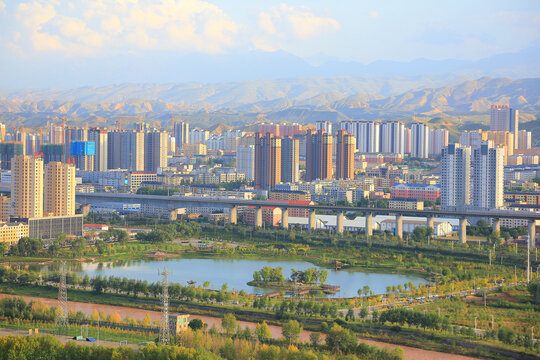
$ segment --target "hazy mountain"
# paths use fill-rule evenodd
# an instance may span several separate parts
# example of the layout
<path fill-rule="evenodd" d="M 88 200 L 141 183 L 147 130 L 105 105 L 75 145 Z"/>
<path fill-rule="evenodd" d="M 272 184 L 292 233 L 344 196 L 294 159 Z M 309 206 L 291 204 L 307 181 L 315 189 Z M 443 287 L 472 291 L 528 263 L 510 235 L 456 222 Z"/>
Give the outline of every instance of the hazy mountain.
<path fill-rule="evenodd" d="M 368 92 L 381 94 L 387 96 L 422 86 L 440 86 L 451 81 L 478 78 L 483 76 L 520 78 L 531 77 L 540 77 L 540 42 L 536 41 L 528 48 L 514 53 L 502 54 L 474 61 L 450 59 L 442 60 L 418 59 L 407 62 L 381 60 L 366 64 L 336 60 L 326 57 L 314 62 L 321 65 L 315 66 L 301 58 L 284 51 L 266 52 L 259 51 L 237 52 L 210 55 L 197 53 L 181 56 L 173 52 L 156 52 L 149 55 L 116 56 L 87 59 L 82 59 L 76 63 L 59 58 L 43 59 L 37 67 L 34 62 L 26 63 L 20 59 L 11 59 L 8 54 L 2 58 L 2 69 L 0 69 L 0 87 L 5 88 L 22 87 L 49 87 L 72 88 L 87 85 L 102 86 L 106 84 L 138 83 L 161 84 L 182 83 L 187 86 L 199 87 L 203 83 L 234 83 L 264 79 L 277 79 L 307 77 L 329 77 L 346 76 L 361 77 L 365 81 L 373 78 L 377 84 L 371 84 Z M 407 77 L 411 87 L 393 86 L 393 82 L 378 84 L 381 77 L 387 80 L 403 77 Z M 129 96 L 137 98 L 154 99 L 147 96 Z M 147 88 L 142 88 L 143 94 L 148 95 Z M 117 99 L 97 100 L 100 101 L 120 101 Z"/>
<path fill-rule="evenodd" d="M 0 121 L 11 124 L 21 122 L 28 126 L 40 126 L 48 119 L 63 117 L 75 118 L 71 122 L 103 123 L 104 119 L 111 124 L 121 115 L 144 115 L 147 122 L 168 125 L 172 114 L 185 115 L 187 120 L 199 126 L 224 124 L 236 126 L 259 122 L 263 120 L 280 121 L 312 122 L 321 119 L 337 122 L 346 119 L 403 119 L 409 122 L 413 115 L 429 119 L 438 118 L 463 124 L 468 121 L 477 123 L 487 121 L 489 104 L 508 103 L 513 107 L 521 110 L 523 122 L 534 120 L 540 113 L 540 78 L 524 79 L 494 78 L 484 77 L 477 80 L 468 80 L 455 85 L 422 88 L 388 96 L 364 90 L 375 87 L 375 82 L 349 77 L 332 78 L 303 78 L 283 80 L 265 80 L 203 85 L 194 83 L 162 85 L 148 84 L 127 84 L 102 87 L 88 87 L 69 90 L 23 90 L 0 93 Z"/>

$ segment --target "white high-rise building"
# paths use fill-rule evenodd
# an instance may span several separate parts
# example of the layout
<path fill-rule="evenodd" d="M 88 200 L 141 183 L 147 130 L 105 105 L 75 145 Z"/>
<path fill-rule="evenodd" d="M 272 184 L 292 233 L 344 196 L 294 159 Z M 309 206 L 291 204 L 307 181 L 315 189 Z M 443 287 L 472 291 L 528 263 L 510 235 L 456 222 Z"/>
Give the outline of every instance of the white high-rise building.
<path fill-rule="evenodd" d="M 236 153 L 236 167 L 237 173 L 242 173 L 245 175 L 245 179 L 250 181 L 254 180 L 254 161 L 255 155 L 254 146 L 242 146 L 237 148 Z"/>
<path fill-rule="evenodd" d="M 377 153 L 381 151 L 381 124 L 378 122 L 352 121 L 345 121 L 340 123 L 340 128 L 345 130 L 349 133 L 352 134 L 356 141 L 356 149 L 362 153 Z"/>
<path fill-rule="evenodd" d="M 413 123 L 411 126 L 411 141 L 410 150 L 411 156 L 421 158 L 427 158 L 429 154 L 429 127 L 422 123 Z"/>
<path fill-rule="evenodd" d="M 211 133 L 207 130 L 199 129 L 195 129 L 190 131 L 189 136 L 189 143 L 194 144 L 198 144 L 198 143 L 202 144 L 206 144 L 206 142 L 209 138 Z"/>
<path fill-rule="evenodd" d="M 434 129 L 429 131 L 429 155 L 434 157 L 440 155 L 443 148 L 448 146 L 448 131 L 445 129 Z"/>
<path fill-rule="evenodd" d="M 381 152 L 385 153 L 404 154 L 405 152 L 405 126 L 403 122 L 399 122 L 395 121 L 395 122 L 382 123 L 380 132 L 381 134 Z"/>
<path fill-rule="evenodd" d="M 473 170 L 473 206 L 486 210 L 499 208 L 503 206 L 504 174 L 504 147 L 493 147 L 491 140 L 481 143 L 479 148 L 473 150 L 472 162 Z"/>
<path fill-rule="evenodd" d="M 441 209 L 446 210 L 456 210 L 464 207 L 470 205 L 471 183 L 471 147 L 463 146 L 459 144 L 451 144 L 441 150 Z"/>
<path fill-rule="evenodd" d="M 320 130 L 321 129 L 325 130 L 326 133 L 331 134 L 332 134 L 332 123 L 328 121 L 317 121 L 316 124 L 316 130 Z"/>

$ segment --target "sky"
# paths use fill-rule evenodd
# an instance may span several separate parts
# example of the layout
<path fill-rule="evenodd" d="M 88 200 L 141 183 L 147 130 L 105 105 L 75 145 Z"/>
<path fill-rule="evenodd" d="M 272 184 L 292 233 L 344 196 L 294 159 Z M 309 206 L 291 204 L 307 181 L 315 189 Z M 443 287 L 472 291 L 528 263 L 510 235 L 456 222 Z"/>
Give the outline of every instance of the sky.
<path fill-rule="evenodd" d="M 306 0 L 302 1 L 240 0 L 50 0 L 0 0 L 0 67 L 0 75 L 8 73 L 10 67 L 43 68 L 43 64 L 53 61 L 74 65 L 80 62 L 98 62 L 117 56 L 126 58 L 165 53 L 179 55 L 198 53 L 210 57 L 254 51 L 274 52 L 280 50 L 297 56 L 316 65 L 332 59 L 368 63 L 379 60 L 410 61 L 417 58 L 474 60 L 498 54 L 513 52 L 527 47 L 540 38 L 540 1 L 534 0 L 468 0 L 464 1 L 376 0 Z"/>

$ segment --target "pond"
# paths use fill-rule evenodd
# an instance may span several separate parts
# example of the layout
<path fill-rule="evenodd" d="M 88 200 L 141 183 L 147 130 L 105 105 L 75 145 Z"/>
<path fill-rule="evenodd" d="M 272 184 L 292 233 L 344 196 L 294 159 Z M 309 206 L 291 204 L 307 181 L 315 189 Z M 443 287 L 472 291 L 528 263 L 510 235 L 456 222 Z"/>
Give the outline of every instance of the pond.
<path fill-rule="evenodd" d="M 178 258 L 166 260 L 136 260 L 124 262 L 104 263 L 84 263 L 78 274 L 82 275 L 87 274 L 91 277 L 96 276 L 114 276 L 147 281 L 150 283 L 159 281 L 158 271 L 166 267 L 170 273 L 168 282 L 187 285 L 187 281 L 196 281 L 195 286 L 202 286 L 205 281 L 210 282 L 210 288 L 218 290 L 226 283 L 229 290 L 243 290 L 248 293 L 255 294 L 263 294 L 274 290 L 260 288 L 247 285 L 253 278 L 253 272 L 267 266 L 276 267 L 280 265 L 283 269 L 283 274 L 287 279 L 291 274 L 291 269 L 304 270 L 311 267 L 320 268 L 308 262 L 298 261 L 268 260 L 227 259 L 217 259 Z M 376 294 L 386 293 L 386 287 L 407 283 L 411 281 L 416 285 L 428 282 L 419 276 L 351 271 L 339 271 L 328 269 L 328 277 L 326 283 L 330 285 L 340 286 L 341 290 L 331 297 L 356 297 L 358 289 L 367 285 Z"/>

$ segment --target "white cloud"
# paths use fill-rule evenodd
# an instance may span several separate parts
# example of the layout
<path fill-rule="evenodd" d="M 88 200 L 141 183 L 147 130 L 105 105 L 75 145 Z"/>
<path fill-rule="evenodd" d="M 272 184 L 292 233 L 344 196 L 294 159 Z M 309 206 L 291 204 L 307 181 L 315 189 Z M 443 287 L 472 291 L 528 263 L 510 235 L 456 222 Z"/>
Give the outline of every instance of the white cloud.
<path fill-rule="evenodd" d="M 69 4 L 64 8 L 54 6 L 52 2 L 44 2 L 36 0 L 19 3 L 15 16 L 22 26 L 19 45 L 34 51 L 58 51 L 72 56 L 98 54 L 105 49 L 126 53 L 141 50 L 173 50 L 182 49 L 187 51 L 218 52 L 235 45 L 236 37 L 241 27 L 237 24 L 217 6 L 202 0 L 93 0 L 83 1 L 75 14 Z"/>
<path fill-rule="evenodd" d="M 368 12 L 368 16 L 372 18 L 377 18 L 379 17 L 379 13 L 377 11 L 373 10 L 372 10 Z"/>
<path fill-rule="evenodd" d="M 106 18 L 104 18 L 101 22 L 101 26 L 103 30 L 112 34 L 118 34 L 123 31 L 123 27 L 117 15 L 113 15 Z"/>
<path fill-rule="evenodd" d="M 5 10 L 6 6 L 4 2 L 1 0 L 0 1 L 0 13 L 1 13 Z"/>
<path fill-rule="evenodd" d="M 282 36 L 292 35 L 296 38 L 303 40 L 311 39 L 322 34 L 339 31 L 341 26 L 338 21 L 333 18 L 324 16 L 318 16 L 305 7 L 296 7 L 282 4 L 278 7 L 274 7 L 268 12 L 263 12 L 259 14 L 259 26 L 267 35 L 273 35 L 280 32 Z"/>
<path fill-rule="evenodd" d="M 273 22 L 272 18 L 272 14 L 265 12 L 261 12 L 259 15 L 259 25 L 262 30 L 268 34 L 272 35 L 276 33 L 276 28 Z M 279 12 L 275 15 L 279 17 Z"/>

